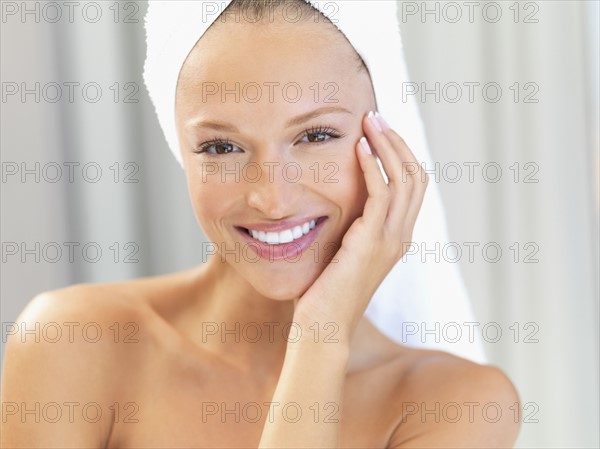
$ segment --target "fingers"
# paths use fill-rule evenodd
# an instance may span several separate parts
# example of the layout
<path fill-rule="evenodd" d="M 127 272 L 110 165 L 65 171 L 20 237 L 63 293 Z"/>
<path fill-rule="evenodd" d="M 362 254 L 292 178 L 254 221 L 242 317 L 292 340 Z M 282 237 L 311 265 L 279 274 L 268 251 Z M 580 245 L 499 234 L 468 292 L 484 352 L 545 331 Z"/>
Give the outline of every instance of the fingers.
<path fill-rule="evenodd" d="M 403 167 L 401 184 L 411 188 L 411 195 L 406 212 L 406 221 L 413 227 L 420 210 L 427 186 L 429 181 L 429 177 L 404 140 L 394 130 L 387 128 L 383 132 L 396 150 L 402 162 Z M 392 221 L 398 218 L 391 216 Z"/>
<path fill-rule="evenodd" d="M 412 178 L 406 171 L 406 166 L 403 162 L 398 150 L 387 137 L 387 133 L 384 130 L 374 114 L 370 113 L 364 120 L 364 126 L 365 132 L 375 151 L 380 160 L 389 180 L 388 187 L 389 193 L 391 197 L 385 225 L 386 231 L 391 232 L 397 232 L 401 229 L 403 219 L 407 212 L 413 188 L 412 187 L 413 182 Z"/>
<path fill-rule="evenodd" d="M 357 144 L 356 149 L 360 166 L 363 172 L 368 193 L 368 197 L 364 207 L 363 219 L 365 223 L 375 229 L 380 229 L 385 221 L 388 212 L 389 204 L 391 197 L 388 187 L 385 182 L 381 173 L 378 163 L 366 138 L 363 137 Z"/>
<path fill-rule="evenodd" d="M 385 123 L 377 119 L 373 114 L 369 114 L 364 120 L 363 126 L 374 153 L 378 156 L 389 179 L 387 199 L 388 209 L 384 224 L 389 232 L 396 233 L 406 229 L 411 233 L 417 218 L 428 182 L 428 177 L 419 163 L 402 138 Z M 382 192 L 378 190 L 378 195 L 384 196 Z M 378 173 L 379 177 L 383 180 L 382 175 Z"/>
<path fill-rule="evenodd" d="M 365 133 L 373 147 L 376 154 L 381 161 L 390 183 L 398 182 L 400 180 L 393 176 L 391 176 L 401 172 L 402 168 L 401 161 L 388 138 L 383 131 L 382 126 L 373 113 L 371 111 L 364 120 L 363 126 L 365 130 Z"/>

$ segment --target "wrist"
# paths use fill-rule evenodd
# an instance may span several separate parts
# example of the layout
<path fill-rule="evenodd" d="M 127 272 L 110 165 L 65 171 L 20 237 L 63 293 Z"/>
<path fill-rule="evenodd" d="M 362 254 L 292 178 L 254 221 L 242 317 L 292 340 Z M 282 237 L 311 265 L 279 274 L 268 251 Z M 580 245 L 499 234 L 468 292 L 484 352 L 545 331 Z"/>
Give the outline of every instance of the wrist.
<path fill-rule="evenodd" d="M 342 338 L 338 332 L 330 331 L 337 328 L 330 326 L 325 326 L 326 332 L 323 332 L 323 328 L 314 323 L 305 325 L 298 323 L 294 323 L 288 337 L 287 348 L 287 353 L 295 356 L 300 355 L 304 355 L 310 358 L 314 361 L 324 361 L 344 364 L 348 362 L 350 351 L 350 342 L 348 338 Z"/>
<path fill-rule="evenodd" d="M 344 345 L 308 342 L 288 343 L 283 367 L 287 367 L 295 371 L 299 369 L 305 372 L 314 379 L 320 379 L 323 383 L 327 379 L 343 379 L 346 374 L 350 358 L 350 348 Z"/>
<path fill-rule="evenodd" d="M 329 319 L 320 319 L 311 317 L 307 317 L 296 314 L 289 326 L 289 331 L 287 335 L 287 341 L 291 344 L 323 344 L 325 347 L 333 345 L 349 347 L 351 338 L 350 326 L 341 321 Z"/>

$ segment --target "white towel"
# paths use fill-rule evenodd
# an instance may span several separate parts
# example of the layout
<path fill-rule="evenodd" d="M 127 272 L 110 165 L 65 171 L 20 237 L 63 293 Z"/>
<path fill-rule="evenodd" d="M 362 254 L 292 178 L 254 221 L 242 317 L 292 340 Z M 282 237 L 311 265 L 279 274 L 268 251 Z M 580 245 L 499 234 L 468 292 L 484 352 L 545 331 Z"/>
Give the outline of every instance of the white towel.
<path fill-rule="evenodd" d="M 396 342 L 415 347 L 428 347 L 446 351 L 480 363 L 487 363 L 481 341 L 481 326 L 477 326 L 463 281 L 457 264 L 445 260 L 442 254 L 437 262 L 433 254 L 421 261 L 422 249 L 443 248 L 448 241 L 446 221 L 438 186 L 435 182 L 430 182 L 413 234 L 413 240 L 420 253 L 405 258 L 397 263 L 376 292 L 365 314 L 381 331 Z M 328 1 L 313 4 L 343 32 L 368 67 L 374 86 L 379 111 L 394 130 L 403 137 L 418 160 L 432 167 L 423 125 L 414 96 L 403 102 L 402 84 L 409 81 L 403 51 L 397 11 L 397 2 L 389 0 Z M 181 163 L 174 113 L 176 86 L 179 73 L 187 56 L 195 44 L 231 1 L 188 1 L 150 1 L 145 21 L 147 42 L 147 56 L 144 69 L 144 80 L 168 144 L 176 159 Z"/>

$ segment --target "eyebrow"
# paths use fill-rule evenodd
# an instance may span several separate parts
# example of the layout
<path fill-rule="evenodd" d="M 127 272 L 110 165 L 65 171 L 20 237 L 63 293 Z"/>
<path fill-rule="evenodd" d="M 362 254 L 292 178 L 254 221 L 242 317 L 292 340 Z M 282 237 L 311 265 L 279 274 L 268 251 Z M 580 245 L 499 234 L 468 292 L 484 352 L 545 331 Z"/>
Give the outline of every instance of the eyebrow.
<path fill-rule="evenodd" d="M 290 119 L 285 126 L 287 128 L 300 125 L 310 120 L 323 115 L 335 113 L 343 113 L 352 114 L 352 112 L 342 107 L 336 106 L 326 106 L 297 116 Z M 222 121 L 202 120 L 194 120 L 189 123 L 188 127 L 193 128 L 209 128 L 224 132 L 239 133 L 238 128 L 231 124 Z"/>

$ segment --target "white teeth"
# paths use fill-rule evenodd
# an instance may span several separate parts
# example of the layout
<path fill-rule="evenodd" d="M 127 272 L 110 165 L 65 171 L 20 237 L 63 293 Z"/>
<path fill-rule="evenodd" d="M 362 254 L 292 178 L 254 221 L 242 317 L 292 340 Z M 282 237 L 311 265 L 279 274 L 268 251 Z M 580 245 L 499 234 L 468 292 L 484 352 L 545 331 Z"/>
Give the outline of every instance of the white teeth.
<path fill-rule="evenodd" d="M 316 225 L 316 220 L 310 220 L 312 221 L 294 227 L 290 229 L 279 232 L 269 232 L 250 230 L 248 231 L 253 238 L 268 244 L 282 244 L 289 243 L 302 237 L 310 232 Z"/>
<path fill-rule="evenodd" d="M 279 242 L 280 244 L 289 243 L 293 241 L 294 239 L 293 235 L 292 230 L 287 230 L 280 233 L 279 234 Z"/>
<path fill-rule="evenodd" d="M 303 231 L 301 226 L 297 226 L 292 229 L 293 239 L 297 239 L 303 236 Z"/>
<path fill-rule="evenodd" d="M 279 244 L 279 234 L 275 232 L 267 232 L 266 235 L 266 243 L 271 244 Z"/>

